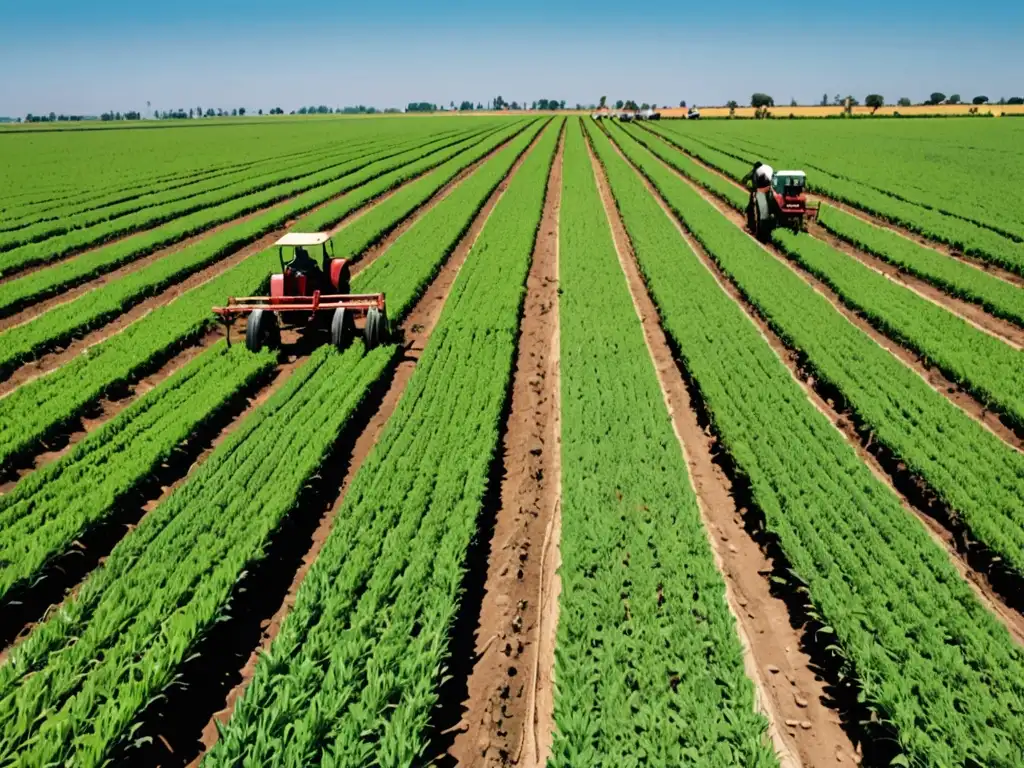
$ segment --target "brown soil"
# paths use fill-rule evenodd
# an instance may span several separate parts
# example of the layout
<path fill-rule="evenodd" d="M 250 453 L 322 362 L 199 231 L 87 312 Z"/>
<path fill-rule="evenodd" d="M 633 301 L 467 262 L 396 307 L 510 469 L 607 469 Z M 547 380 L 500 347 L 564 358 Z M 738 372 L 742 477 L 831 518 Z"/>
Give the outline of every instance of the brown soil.
<path fill-rule="evenodd" d="M 788 258 L 774 247 L 761 243 L 751 236 L 751 241 L 757 243 L 765 253 L 770 255 L 799 276 L 818 293 L 828 300 L 839 313 L 913 371 L 935 391 L 945 397 L 994 434 L 1016 450 L 1024 450 L 1024 435 L 1018 434 L 1013 427 L 1005 423 L 998 412 L 990 410 L 957 384 L 950 380 L 936 367 L 927 365 L 920 356 L 881 333 L 855 311 L 848 308 L 832 289 Z M 704 199 L 746 233 L 746 222 L 744 216 L 709 191 L 692 181 L 659 159 L 664 167 L 672 171 Z"/>
<path fill-rule="evenodd" d="M 308 540 L 308 546 L 283 598 L 260 623 L 260 640 L 233 679 L 233 686 L 226 692 L 221 709 L 212 714 L 203 728 L 199 741 L 188 755 L 162 761 L 161 765 L 181 765 L 198 766 L 206 752 L 215 744 L 219 735 L 216 727 L 228 721 L 254 674 L 260 655 L 269 648 L 294 604 L 302 582 L 328 538 L 335 518 L 341 508 L 350 483 L 376 443 L 387 421 L 395 410 L 440 317 L 447 297 L 461 267 L 484 227 L 512 175 L 517 171 L 525 157 L 525 152 L 485 204 L 430 285 L 402 322 L 399 330 L 402 340 L 402 349 L 384 390 L 358 433 L 350 436 L 350 444 L 321 470 L 321 483 L 333 489 L 327 504 L 318 511 L 318 521 Z M 365 268 L 384 251 L 374 248 L 360 259 L 359 268 Z M 424 215 L 448 193 L 438 192 L 421 210 Z"/>
<path fill-rule="evenodd" d="M 934 515 L 943 513 L 930 505 L 931 498 L 923 494 L 920 482 L 910 476 L 905 467 L 897 462 L 882 462 L 886 457 L 871 443 L 870 432 L 859 431 L 851 414 L 840 409 L 833 398 L 837 393 L 825 392 L 822 384 L 802 370 L 799 352 L 787 347 L 705 251 L 675 217 L 668 205 L 655 189 L 638 171 L 647 188 L 693 251 L 715 278 L 721 289 L 743 308 L 745 314 L 786 367 L 812 403 L 844 437 L 878 480 L 886 485 L 897 496 L 905 510 L 920 520 L 936 542 L 946 550 L 953 565 L 971 586 L 982 603 L 988 606 L 1018 641 L 1024 643 L 1024 614 L 1006 604 L 1008 599 L 1015 600 L 1020 597 L 997 592 L 989 575 L 971 565 L 969 550 L 976 546 L 976 542 L 964 541 L 962 530 L 953 531 Z"/>
<path fill-rule="evenodd" d="M 827 686 L 803 646 L 803 627 L 794 627 L 785 601 L 771 592 L 771 582 L 764 576 L 773 572 L 773 564 L 754 539 L 747 534 L 729 477 L 715 460 L 717 439 L 701 425 L 691 396 L 659 320 L 659 315 L 640 274 L 633 249 L 601 166 L 592 154 L 595 173 L 620 259 L 678 441 L 684 455 L 716 563 L 726 582 L 726 599 L 737 622 L 747 673 L 755 685 L 758 707 L 769 718 L 771 738 L 783 768 L 859 762 L 860 754 L 843 728 Z M 646 185 L 692 249 L 694 245 L 651 186 Z"/>
<path fill-rule="evenodd" d="M 468 698 L 450 753 L 460 765 L 481 768 L 497 766 L 542 766 L 550 750 L 553 727 L 553 638 L 557 617 L 558 538 L 555 530 L 560 489 L 558 350 L 558 219 L 560 206 L 563 135 L 549 176 L 543 213 L 528 278 L 512 385 L 511 402 L 503 438 L 502 452 L 504 472 L 500 486 L 500 501 L 490 542 L 487 574 L 477 629 L 474 663 L 467 682 Z M 518 675 L 510 677 L 509 667 L 514 667 Z"/>

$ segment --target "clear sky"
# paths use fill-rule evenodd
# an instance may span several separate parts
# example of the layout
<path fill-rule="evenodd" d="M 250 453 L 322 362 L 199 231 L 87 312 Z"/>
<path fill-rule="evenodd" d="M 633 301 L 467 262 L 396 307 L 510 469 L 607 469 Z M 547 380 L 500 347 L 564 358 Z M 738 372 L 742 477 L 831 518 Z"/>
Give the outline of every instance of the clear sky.
<path fill-rule="evenodd" d="M 877 91 L 893 102 L 902 95 L 919 102 L 935 91 L 993 98 L 1024 95 L 1024 2 L 1009 0 L 964 3 L 959 0 L 879 0 L 759 3 L 709 0 L 693 5 L 677 0 L 519 0 L 515 2 L 380 0 L 105 0 L 0 0 L 0 116 L 52 111 L 80 114 L 153 108 L 296 108 L 305 104 L 400 106 L 412 101 L 485 103 L 499 94 L 508 101 L 553 98 L 588 104 L 602 95 L 658 104 L 748 102 L 752 91 L 765 91 L 781 102 L 818 103 L 823 93 L 858 96 Z"/>

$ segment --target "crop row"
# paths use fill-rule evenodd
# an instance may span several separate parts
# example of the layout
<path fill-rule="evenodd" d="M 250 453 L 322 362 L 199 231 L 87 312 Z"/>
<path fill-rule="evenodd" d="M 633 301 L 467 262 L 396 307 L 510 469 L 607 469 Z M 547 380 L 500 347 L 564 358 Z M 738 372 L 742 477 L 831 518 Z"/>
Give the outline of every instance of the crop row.
<path fill-rule="evenodd" d="M 562 463 L 559 618 L 556 648 L 555 738 L 550 766 L 563 767 L 628 764 L 639 755 L 655 765 L 778 766 L 766 736 L 767 722 L 755 709 L 752 683 L 745 675 L 742 650 L 689 478 L 612 240 L 578 119 L 566 136 L 559 235 Z"/>
<path fill-rule="evenodd" d="M 75 285 L 159 249 L 238 217 L 271 205 L 296 194 L 328 184 L 339 178 L 369 167 L 388 169 L 430 153 L 442 155 L 464 141 L 471 143 L 472 139 L 453 142 L 445 140 L 410 147 L 378 147 L 368 152 L 364 150 L 354 152 L 350 160 L 334 168 L 314 173 L 296 181 L 281 184 L 271 189 L 238 198 L 175 220 L 149 231 L 141 232 L 30 275 L 4 283 L 0 297 L 0 311 L 8 314 L 33 300 L 52 295 L 63 287 Z M 22 269 L 39 261 L 17 263 L 5 262 L 7 270 Z M 14 251 L 5 255 L 11 257 L 20 252 Z M 46 254 L 44 262 L 53 260 Z"/>
<path fill-rule="evenodd" d="M 822 622 L 818 634 L 835 634 L 834 652 L 846 658 L 845 674 L 857 681 L 862 700 L 897 737 L 902 764 L 1015 766 L 1024 747 L 1024 721 L 1020 717 L 1024 683 L 1024 654 L 979 600 L 916 518 L 901 507 L 896 496 L 871 473 L 824 415 L 818 412 L 739 306 L 720 288 L 631 169 L 599 134 L 595 141 L 665 328 L 680 349 L 683 365 L 696 384 L 716 430 L 785 556 Z M 828 321 L 838 315 L 824 300 L 796 290 L 799 278 L 770 258 L 708 203 L 619 130 L 614 131 L 622 148 L 651 179 L 695 237 L 763 310 L 781 332 L 791 323 L 768 300 L 773 297 L 807 322 L 804 336 L 817 338 L 811 357 L 824 347 L 867 379 L 868 399 L 889 402 L 870 382 L 898 382 L 906 377 L 875 367 L 871 345 L 851 345 L 852 325 Z M 963 476 L 972 456 L 960 454 L 955 470 Z M 917 416 L 902 412 L 892 420 L 907 424 Z M 985 486 L 984 498 L 990 499 L 997 486 Z"/>
<path fill-rule="evenodd" d="M 947 256 L 895 233 L 869 223 L 827 204 L 822 204 L 818 220 L 829 231 L 853 245 L 932 283 L 953 295 L 979 304 L 994 314 L 1024 326 L 1024 294 L 1016 287 L 979 269 Z M 707 170 L 644 131 L 631 130 L 630 135 L 663 160 L 740 211 L 745 211 L 748 196 L 744 190 L 715 173 Z M 702 149 L 690 153 L 728 174 L 738 182 L 749 168 L 734 159 L 715 150 Z"/>
<path fill-rule="evenodd" d="M 353 410 L 397 354 L 395 345 L 384 346 L 364 355 L 361 341 L 342 354 L 326 348 L 315 353 L 266 404 L 255 410 L 188 480 L 124 539 L 57 616 L 36 628 L 0 669 L 0 714 L 9 725 L 0 737 L 0 764 L 14 755 L 40 762 L 72 760 L 80 766 L 100 765 L 115 750 L 131 743 L 132 721 L 173 680 L 177 669 L 206 632 L 222 614 L 244 571 L 251 570 L 262 557 L 285 515 L 292 511 L 301 490 L 315 474 Z M 460 235 L 450 230 L 431 241 L 420 239 L 415 255 L 425 283 Z M 507 171 L 517 154 L 509 146 L 476 172 Z M 410 229 L 410 236 L 434 215 L 437 208 Z M 479 188 L 478 209 L 490 192 Z M 367 287 L 389 292 L 388 284 L 378 283 Z M 479 369 L 480 376 L 492 376 L 490 369 Z M 489 272 L 489 283 L 500 283 Z"/>
<path fill-rule="evenodd" d="M 97 245 L 132 232 L 150 228 L 179 217 L 312 174 L 330 170 L 348 162 L 354 154 L 375 148 L 372 141 L 299 159 L 289 158 L 272 164 L 267 168 L 242 170 L 225 179 L 220 178 L 197 184 L 184 193 L 177 190 L 163 191 L 132 200 L 123 204 L 78 214 L 65 215 L 53 221 L 38 223 L 15 231 L 0 234 L 0 253 L 31 244 L 39 244 L 30 250 L 35 253 L 50 252 L 56 257 Z"/>
<path fill-rule="evenodd" d="M 299 590 L 295 605 L 204 765 L 303 766 L 315 764 L 412 765 L 423 759 L 428 721 L 443 678 L 449 633 L 458 609 L 466 550 L 475 535 L 494 453 L 498 449 L 500 421 L 512 368 L 525 281 L 558 131 L 550 126 L 510 183 L 462 267 L 428 345 L 393 416 L 350 487 L 331 534 Z"/>
<path fill-rule="evenodd" d="M 792 147 L 799 147 L 799 155 L 804 165 L 865 186 L 898 200 L 965 220 L 1017 241 L 1024 240 L 1024 218 L 1014 202 L 1016 191 L 1014 172 L 1024 168 L 1015 155 L 1016 136 L 1013 128 L 1001 124 L 989 125 L 980 131 L 973 127 L 956 136 L 949 135 L 964 123 L 951 122 L 913 131 L 914 135 L 898 138 L 892 135 L 892 122 L 880 130 L 863 130 L 862 126 L 792 124 L 778 128 L 774 125 L 753 135 L 748 131 L 716 132 L 711 141 L 725 140 L 752 153 L 778 156 L 789 153 Z M 994 140 L 1003 133 L 1001 143 Z"/>
<path fill-rule="evenodd" d="M 1024 275 L 1024 244 L 1006 238 L 991 230 L 961 219 L 899 200 L 857 182 L 840 178 L 816 169 L 808 179 L 809 188 L 831 198 L 847 203 L 933 240 L 950 245 L 966 254 Z M 753 152 L 734 149 L 718 142 L 708 145 L 659 126 L 656 130 L 706 162 L 738 178 L 733 171 L 716 163 L 713 155 L 705 151 L 705 146 L 732 157 L 733 161 L 744 168 L 740 176 L 747 172 L 756 158 Z M 790 158 L 793 163 L 799 164 L 799 157 Z"/>
<path fill-rule="evenodd" d="M 986 311 L 1024 327 L 1024 290 L 963 262 L 949 258 L 933 249 L 923 246 L 886 229 L 873 225 L 834 207 L 823 204 L 817 221 L 833 234 L 855 246 L 939 287 L 954 296 L 981 305 Z"/>
<path fill-rule="evenodd" d="M 137 487 L 171 450 L 270 364 L 266 356 L 251 356 L 240 344 L 227 353 L 219 344 L 86 439 L 60 461 L 30 475 L 0 500 L 0 522 L 6 530 L 0 538 L 0 599 L 12 586 L 36 575 L 47 560 L 65 551 L 69 542 L 85 533 L 91 525 L 108 517 L 124 497 Z M 389 311 L 395 319 L 406 314 L 486 200 L 528 144 L 532 129 L 480 168 L 353 281 L 355 291 L 386 287 Z M 18 538 L 26 530 L 34 530 L 34 537 Z"/>
<path fill-rule="evenodd" d="M 402 127 L 387 121 L 356 121 L 309 124 L 267 122 L 257 125 L 176 125 L 172 129 L 59 132 L 37 132 L 6 136 L 2 150 L 12 190 L 19 190 L 16 197 L 5 197 L 5 216 L 50 215 L 56 210 L 65 215 L 118 202 L 134 196 L 161 190 L 164 185 L 201 180 L 213 173 L 240 168 L 247 163 L 310 151 L 319 155 L 369 140 L 389 142 L 413 135 L 437 138 L 452 127 L 415 119 Z"/>
<path fill-rule="evenodd" d="M 318 216 L 339 220 L 348 213 L 394 187 L 441 163 L 437 171 L 441 176 L 430 175 L 435 189 L 445 182 L 440 180 L 452 176 L 508 137 L 509 131 L 501 131 L 468 148 L 458 145 L 438 153 L 428 153 L 403 165 L 397 159 L 373 164 L 325 188 L 306 193 L 282 207 L 204 239 L 89 293 L 83 295 L 0 335 L 0 374 L 5 373 L 27 360 L 115 317 L 137 303 L 212 263 L 226 257 L 260 236 L 279 227 L 300 213 L 322 203 L 326 196 L 355 189 L 337 201 L 327 204 Z M 383 215 L 375 213 L 372 219 L 379 228 L 385 222 L 397 223 L 397 217 L 406 214 L 390 204 Z"/>
<path fill-rule="evenodd" d="M 773 233 L 774 243 L 788 256 L 832 288 L 846 305 L 864 315 L 871 324 L 896 341 L 917 353 L 967 389 L 986 405 L 1005 414 L 1017 425 L 1024 426 L 1024 359 L 1019 351 L 975 328 L 961 318 L 817 239 L 780 229 Z M 629 135 L 684 175 L 723 198 L 739 211 L 745 210 L 747 196 L 742 190 L 642 131 L 632 130 Z M 936 254 L 936 258 L 987 278 L 976 270 Z M 1003 283 L 1011 291 L 1020 291 Z"/>
<path fill-rule="evenodd" d="M 862 424 L 872 432 L 873 440 L 887 448 L 959 515 L 973 536 L 1003 557 L 1011 567 L 1024 574 L 1024 457 L 935 391 L 924 380 L 843 317 L 832 305 L 790 270 L 763 252 L 751 239 L 722 217 L 697 219 L 691 230 L 701 239 L 703 228 L 714 227 L 713 257 L 786 343 L 800 352 L 817 378 L 838 390 Z M 709 206 L 696 193 L 618 130 L 615 137 L 623 151 L 650 179 L 689 226 L 690 211 Z"/>
<path fill-rule="evenodd" d="M 268 353 L 254 355 L 239 344 L 229 350 L 220 344 L 208 353 L 204 354 L 86 438 L 60 459 L 30 474 L 11 491 L 0 498 L 0 601 L 6 600 L 11 590 L 35 577 L 50 558 L 62 552 L 91 526 L 106 517 L 112 508 L 172 456 L 176 447 L 217 416 L 224 404 L 274 366 L 274 357 Z"/>
<path fill-rule="evenodd" d="M 1018 350 L 974 327 L 958 316 L 922 297 L 902 285 L 837 251 L 827 244 L 804 234 L 797 235 L 787 230 L 776 230 L 773 234 L 773 242 L 793 260 L 833 289 L 844 304 L 860 313 L 874 326 L 891 338 L 919 354 L 927 363 L 935 366 L 974 395 L 989 408 L 1005 414 L 1017 427 L 1024 427 L 1024 355 Z"/>
<path fill-rule="evenodd" d="M 214 321 L 210 308 L 221 304 L 231 295 L 252 295 L 264 285 L 277 262 L 276 249 L 269 249 L 240 263 L 214 279 L 155 310 L 123 331 L 94 346 L 61 368 L 24 385 L 0 400 L 0 466 L 6 465 L 12 457 L 30 449 L 46 436 L 74 419 L 81 410 L 111 387 L 152 368 L 181 346 L 204 332 Z"/>
<path fill-rule="evenodd" d="M 53 204 L 46 206 L 39 204 L 40 210 L 15 217 L 0 218 L 0 232 L 7 233 L 59 220 L 64 217 L 77 219 L 91 215 L 100 221 L 147 207 L 154 198 L 169 200 L 166 195 L 191 196 L 196 188 L 210 189 L 210 184 L 220 181 L 232 183 L 235 178 L 250 172 L 254 169 L 277 165 L 285 161 L 298 162 L 322 155 L 328 148 L 323 147 L 281 153 L 266 157 L 230 163 L 220 167 L 212 167 L 195 175 L 134 181 L 119 184 L 114 190 L 96 190 L 91 196 L 67 202 L 63 205 Z M 355 149 L 374 142 L 372 137 L 348 143 L 348 148 Z"/>

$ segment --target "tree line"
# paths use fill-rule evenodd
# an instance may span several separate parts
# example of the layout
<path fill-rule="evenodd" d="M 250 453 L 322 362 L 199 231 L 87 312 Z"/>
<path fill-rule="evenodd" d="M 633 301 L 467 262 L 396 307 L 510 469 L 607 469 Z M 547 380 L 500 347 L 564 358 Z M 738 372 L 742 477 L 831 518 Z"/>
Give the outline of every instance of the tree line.
<path fill-rule="evenodd" d="M 954 105 L 963 103 L 960 94 L 953 94 L 948 97 L 942 92 L 934 92 L 920 105 L 933 106 L 944 104 Z M 830 98 L 826 92 L 822 98 L 818 106 L 859 106 L 860 102 L 857 98 L 851 95 L 844 97 L 838 94 Z M 754 93 L 751 98 L 750 105 L 756 108 L 776 107 L 775 100 L 770 95 L 763 93 Z M 880 94 L 868 94 L 864 101 L 865 106 L 875 109 L 880 108 L 885 105 L 885 97 Z M 1024 97 L 1012 97 L 1010 98 L 1000 98 L 996 104 L 1001 105 L 1013 105 L 1024 104 Z M 981 95 L 973 97 L 971 103 L 976 106 L 984 105 L 990 103 L 989 97 Z M 902 107 L 912 106 L 913 102 L 907 97 L 902 97 L 897 100 L 896 105 Z M 738 105 L 736 101 L 729 101 L 726 105 L 731 109 L 735 109 Z M 799 106 L 795 100 L 791 100 L 790 106 Z"/>

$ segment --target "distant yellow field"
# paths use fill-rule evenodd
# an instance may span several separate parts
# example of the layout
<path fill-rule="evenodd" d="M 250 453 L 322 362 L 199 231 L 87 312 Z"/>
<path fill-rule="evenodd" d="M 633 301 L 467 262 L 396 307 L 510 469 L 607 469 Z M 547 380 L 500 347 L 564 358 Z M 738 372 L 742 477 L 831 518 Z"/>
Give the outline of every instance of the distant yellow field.
<path fill-rule="evenodd" d="M 952 116 L 969 114 L 973 106 L 968 104 L 944 105 L 926 105 L 905 107 L 885 106 L 875 110 L 865 106 L 854 107 L 852 111 L 854 115 L 891 115 L 897 112 L 901 115 L 911 116 L 926 115 L 939 115 Z M 843 114 L 843 106 L 777 106 L 768 109 L 774 117 L 825 117 Z M 1024 115 L 1024 105 L 991 105 L 982 105 L 977 108 L 979 114 L 1006 115 Z M 724 107 L 698 107 L 703 117 L 729 117 L 729 108 Z M 687 108 L 664 108 L 659 110 L 664 117 L 685 117 Z M 755 111 L 754 107 L 738 107 L 734 113 L 734 117 L 749 118 L 754 116 Z"/>

